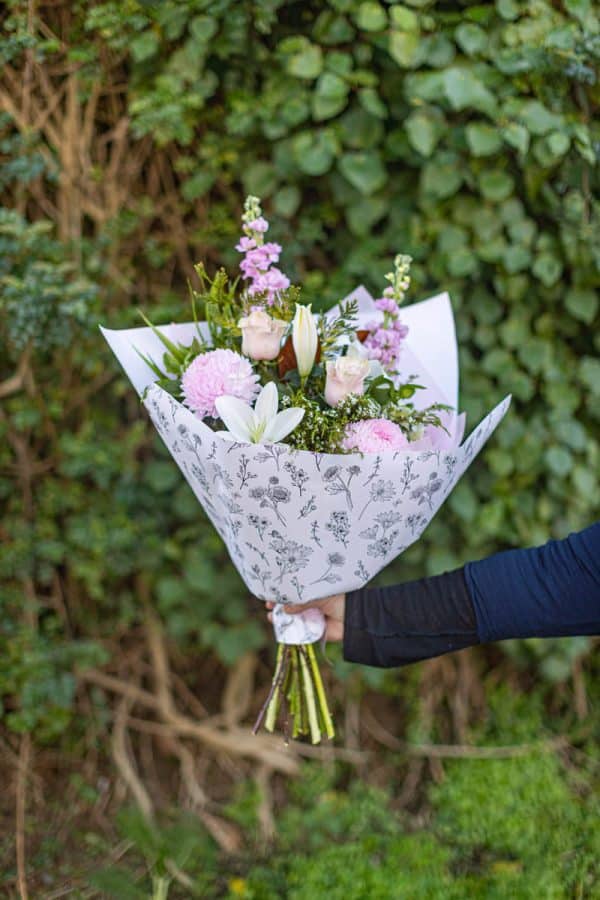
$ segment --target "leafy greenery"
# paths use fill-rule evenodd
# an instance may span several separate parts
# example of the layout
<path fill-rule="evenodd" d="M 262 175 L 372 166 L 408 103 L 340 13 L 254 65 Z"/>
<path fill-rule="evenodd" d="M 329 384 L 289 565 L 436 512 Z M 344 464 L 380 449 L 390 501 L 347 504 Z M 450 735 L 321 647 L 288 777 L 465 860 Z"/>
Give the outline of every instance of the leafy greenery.
<path fill-rule="evenodd" d="M 60 796 L 56 821 L 40 806 L 29 808 L 38 832 L 91 800 L 65 803 L 61 783 L 51 784 L 60 757 L 78 774 L 107 761 L 114 697 L 97 686 L 88 692 L 80 674 L 104 660 L 128 682 L 148 678 L 143 646 L 144 597 L 161 616 L 180 678 L 218 716 L 226 677 L 245 655 L 265 648 L 270 637 L 212 528 L 141 412 L 95 326 L 135 327 L 141 307 L 154 322 L 182 320 L 186 284 L 203 291 L 194 260 L 234 272 L 241 197 L 259 193 L 283 253 L 282 266 L 315 310 L 323 310 L 362 282 L 376 294 L 383 268 L 400 246 L 413 257 L 411 297 L 450 290 L 460 346 L 461 400 L 470 427 L 509 390 L 515 401 L 502 427 L 418 543 L 381 577 L 388 582 L 438 572 L 505 547 L 536 544 L 586 526 L 598 516 L 600 349 L 599 22 L 590 0 L 499 0 L 475 4 L 341 0 L 302 4 L 278 0 L 183 0 L 34 4 L 11 0 L 3 7 L 0 143 L 0 280 L 0 605 L 5 635 L 0 681 L 4 738 L 15 755 L 31 734 L 45 782 L 43 794 Z M 346 801 L 345 782 L 323 784 L 322 798 L 292 803 L 286 822 L 307 825 L 306 845 L 287 830 L 287 846 L 273 867 L 248 865 L 214 890 L 276 897 L 283 878 L 295 877 L 294 891 L 322 892 L 332 865 L 349 898 L 364 878 L 374 898 L 391 883 L 408 896 L 521 896 L 593 896 L 593 822 L 582 738 L 566 772 L 552 756 L 444 763 L 446 779 L 393 838 L 355 793 Z M 581 716 L 593 666 L 589 640 L 517 643 L 477 653 L 473 665 L 523 698 L 534 680 L 550 684 L 538 723 L 572 729 L 574 682 Z M 343 667 L 349 732 L 354 702 L 369 689 L 369 703 L 402 705 L 402 678 Z M 425 665 L 406 677 L 407 707 L 416 704 L 421 680 L 438 700 L 437 739 L 450 741 L 438 720 L 445 708 L 492 711 L 492 696 L 456 700 L 442 677 L 431 688 Z M 371 775 L 382 771 L 397 795 L 407 768 L 379 752 Z M 28 834 L 32 866 L 49 874 L 47 845 Z M 509 706 L 504 720 L 530 721 L 532 712 Z M 8 892 L 15 886 L 13 856 L 2 867 Z M 322 847 L 336 828 L 350 849 Z M 409 716 L 393 719 L 396 733 L 416 727 Z M 14 818 L 14 795 L 6 791 L 6 821 Z M 212 780 L 223 794 L 224 766 Z M 558 823 L 547 797 L 564 813 Z M 376 847 L 365 871 L 365 847 Z M 432 829 L 420 830 L 429 809 Z M 210 853 L 198 853 L 210 873 Z"/>

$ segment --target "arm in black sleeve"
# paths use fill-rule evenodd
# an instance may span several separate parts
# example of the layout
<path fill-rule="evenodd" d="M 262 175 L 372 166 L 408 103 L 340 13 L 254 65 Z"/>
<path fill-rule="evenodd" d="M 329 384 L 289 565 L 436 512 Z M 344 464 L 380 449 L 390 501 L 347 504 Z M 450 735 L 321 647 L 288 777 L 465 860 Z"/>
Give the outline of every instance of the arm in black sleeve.
<path fill-rule="evenodd" d="M 600 522 L 584 531 L 534 549 L 507 551 L 443 575 L 386 588 L 361 589 L 346 596 L 344 639 L 344 656 L 347 660 L 380 667 L 400 666 L 484 642 L 517 637 L 600 634 Z"/>

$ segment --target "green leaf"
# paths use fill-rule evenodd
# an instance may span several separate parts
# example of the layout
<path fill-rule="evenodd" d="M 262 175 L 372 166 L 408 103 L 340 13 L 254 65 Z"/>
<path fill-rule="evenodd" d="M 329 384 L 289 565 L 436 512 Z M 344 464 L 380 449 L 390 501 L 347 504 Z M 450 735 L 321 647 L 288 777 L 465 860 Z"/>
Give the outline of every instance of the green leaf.
<path fill-rule="evenodd" d="M 420 38 L 418 33 L 410 31 L 406 31 L 392 30 L 389 36 L 389 52 L 393 60 L 400 66 L 404 68 L 409 68 L 413 66 L 418 62 L 420 51 Z"/>
<path fill-rule="evenodd" d="M 494 170 L 487 170 L 481 173 L 478 180 L 481 192 L 486 199 L 492 202 L 501 202 L 511 195 L 514 189 L 514 179 L 507 173 L 502 170 L 496 169 Z"/>
<path fill-rule="evenodd" d="M 405 126 L 410 144 L 423 156 L 430 157 L 434 149 L 439 138 L 439 133 L 438 124 L 431 115 L 426 112 L 417 110 L 411 114 L 405 122 Z"/>
<path fill-rule="evenodd" d="M 426 164 L 421 173 L 421 188 L 424 194 L 443 199 L 451 196 L 456 193 L 462 184 L 463 176 L 456 159 L 449 156 L 442 157 L 438 155 Z"/>
<path fill-rule="evenodd" d="M 396 28 L 401 31 L 408 32 L 419 32 L 419 20 L 417 15 L 411 10 L 399 4 L 394 4 L 390 10 L 390 14 L 392 27 Z"/>
<path fill-rule="evenodd" d="M 381 188 L 387 182 L 387 173 L 378 153 L 374 152 L 366 153 L 344 153 L 339 162 L 339 168 L 342 173 L 355 188 L 364 194 L 369 194 Z"/>
<path fill-rule="evenodd" d="M 542 103 L 536 100 L 532 100 L 523 104 L 520 113 L 520 117 L 525 125 L 532 134 L 539 135 L 544 135 L 551 131 L 564 127 L 563 117 L 550 112 Z"/>
<path fill-rule="evenodd" d="M 517 0 L 496 0 L 496 8 L 500 16 L 504 19 L 511 21 L 515 20 L 519 15 L 521 10 Z"/>
<path fill-rule="evenodd" d="M 570 472 L 573 466 L 573 458 L 571 454 L 566 448 L 560 447 L 549 447 L 545 454 L 545 461 L 548 467 L 553 473 L 559 477 L 564 477 Z"/>
<path fill-rule="evenodd" d="M 583 288 L 571 287 L 567 293 L 565 299 L 565 304 L 568 311 L 577 319 L 587 324 L 592 323 L 598 311 L 599 303 L 598 293 L 590 288 Z"/>
<path fill-rule="evenodd" d="M 562 264 L 555 254 L 545 252 L 538 255 L 535 260 L 532 269 L 533 274 L 546 286 L 551 286 L 557 282 L 562 273 Z"/>
<path fill-rule="evenodd" d="M 312 103 L 313 117 L 318 121 L 333 117 L 343 110 L 347 106 L 349 86 L 343 78 L 330 72 L 325 72 L 318 79 Z"/>
<path fill-rule="evenodd" d="M 372 88 L 363 88 L 358 93 L 359 100 L 364 109 L 371 114 L 381 119 L 387 118 L 388 114 L 387 108 L 377 92 Z"/>
<path fill-rule="evenodd" d="M 463 51 L 469 55 L 475 55 L 481 53 L 488 48 L 489 44 L 488 34 L 480 26 L 470 23 L 463 23 L 455 30 L 455 37 L 456 41 Z"/>
<path fill-rule="evenodd" d="M 299 49 L 288 57 L 286 66 L 289 73 L 296 77 L 308 80 L 314 79 L 319 76 L 323 68 L 323 54 L 320 47 L 310 43 L 307 38 L 303 38 L 300 43 Z"/>
<path fill-rule="evenodd" d="M 581 380 L 593 394 L 600 395 L 600 360 L 593 357 L 584 357 L 581 361 L 579 367 L 579 376 Z"/>
<path fill-rule="evenodd" d="M 293 143 L 293 151 L 296 162 L 300 169 L 307 174 L 315 176 L 323 174 L 329 170 L 336 156 L 338 144 L 334 134 L 328 130 L 323 130 L 316 132 L 310 131 L 302 132 L 295 137 Z"/>
<path fill-rule="evenodd" d="M 377 2 L 361 2 L 354 16 L 354 19 L 358 27 L 365 31 L 380 31 L 387 27 L 387 16 L 385 8 Z"/>
<path fill-rule="evenodd" d="M 152 30 L 147 30 L 131 41 L 130 46 L 130 50 L 134 60 L 137 62 L 141 62 L 153 56 L 158 52 L 160 46 L 160 42 L 157 34 Z"/>
<path fill-rule="evenodd" d="M 570 146 L 570 139 L 568 135 L 561 131 L 557 131 L 550 134 L 547 139 L 548 148 L 553 156 L 558 157 L 562 157 L 568 150 Z"/>
<path fill-rule="evenodd" d="M 523 154 L 527 152 L 529 147 L 530 139 L 529 133 L 524 126 L 514 122 L 510 122 L 503 130 L 502 135 L 505 141 Z"/>
<path fill-rule="evenodd" d="M 492 116 L 496 111 L 497 104 L 494 96 L 472 70 L 466 67 L 453 66 L 446 70 L 443 74 L 443 81 L 445 94 L 453 108 L 457 110 L 472 108 L 479 110 Z"/>
<path fill-rule="evenodd" d="M 289 185 L 279 189 L 273 196 L 273 203 L 276 214 L 285 218 L 291 218 L 297 211 L 301 202 L 301 195 L 297 185 Z"/>
<path fill-rule="evenodd" d="M 271 195 L 276 188 L 278 179 L 277 174 L 273 165 L 263 161 L 256 161 L 245 169 L 243 175 L 243 181 L 245 193 L 257 195 L 260 197 L 267 197 Z"/>
<path fill-rule="evenodd" d="M 476 156 L 484 156 L 491 155 L 497 152 L 502 143 L 502 139 L 500 131 L 496 128 L 489 125 L 477 123 L 471 123 L 466 126 L 466 134 L 467 142 L 472 153 Z"/>

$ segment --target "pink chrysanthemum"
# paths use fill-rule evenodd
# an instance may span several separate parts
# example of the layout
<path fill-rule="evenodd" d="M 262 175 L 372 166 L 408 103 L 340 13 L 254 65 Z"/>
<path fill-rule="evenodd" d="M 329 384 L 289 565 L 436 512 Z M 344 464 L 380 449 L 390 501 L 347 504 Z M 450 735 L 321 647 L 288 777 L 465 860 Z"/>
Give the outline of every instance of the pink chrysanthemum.
<path fill-rule="evenodd" d="M 408 445 L 408 440 L 399 426 L 384 418 L 364 420 L 346 425 L 345 435 L 341 443 L 342 449 L 346 451 L 356 451 L 364 453 L 375 453 L 390 450 L 405 449 Z"/>
<path fill-rule="evenodd" d="M 248 403 L 254 400 L 259 391 L 258 376 L 247 359 L 231 349 L 216 349 L 202 354 L 195 358 L 185 371 L 181 379 L 181 384 L 184 402 L 198 417 L 203 418 L 207 416 L 218 417 L 215 400 L 224 395 L 234 396 Z"/>

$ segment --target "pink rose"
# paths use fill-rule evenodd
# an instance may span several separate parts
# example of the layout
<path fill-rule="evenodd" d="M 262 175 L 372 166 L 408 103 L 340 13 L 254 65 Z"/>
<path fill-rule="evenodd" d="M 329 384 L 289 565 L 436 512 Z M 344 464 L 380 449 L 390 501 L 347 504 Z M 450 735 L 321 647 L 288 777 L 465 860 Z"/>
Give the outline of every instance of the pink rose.
<path fill-rule="evenodd" d="M 281 339 L 288 326 L 286 322 L 270 316 L 264 310 L 258 309 L 250 312 L 248 316 L 241 318 L 238 323 L 242 333 L 242 353 L 254 360 L 273 360 L 279 355 Z"/>
<path fill-rule="evenodd" d="M 329 406 L 335 407 L 350 394 L 362 395 L 364 391 L 364 381 L 370 370 L 370 364 L 368 359 L 355 356 L 341 356 L 333 361 L 329 360 L 326 364 L 326 380 L 324 396 Z"/>

